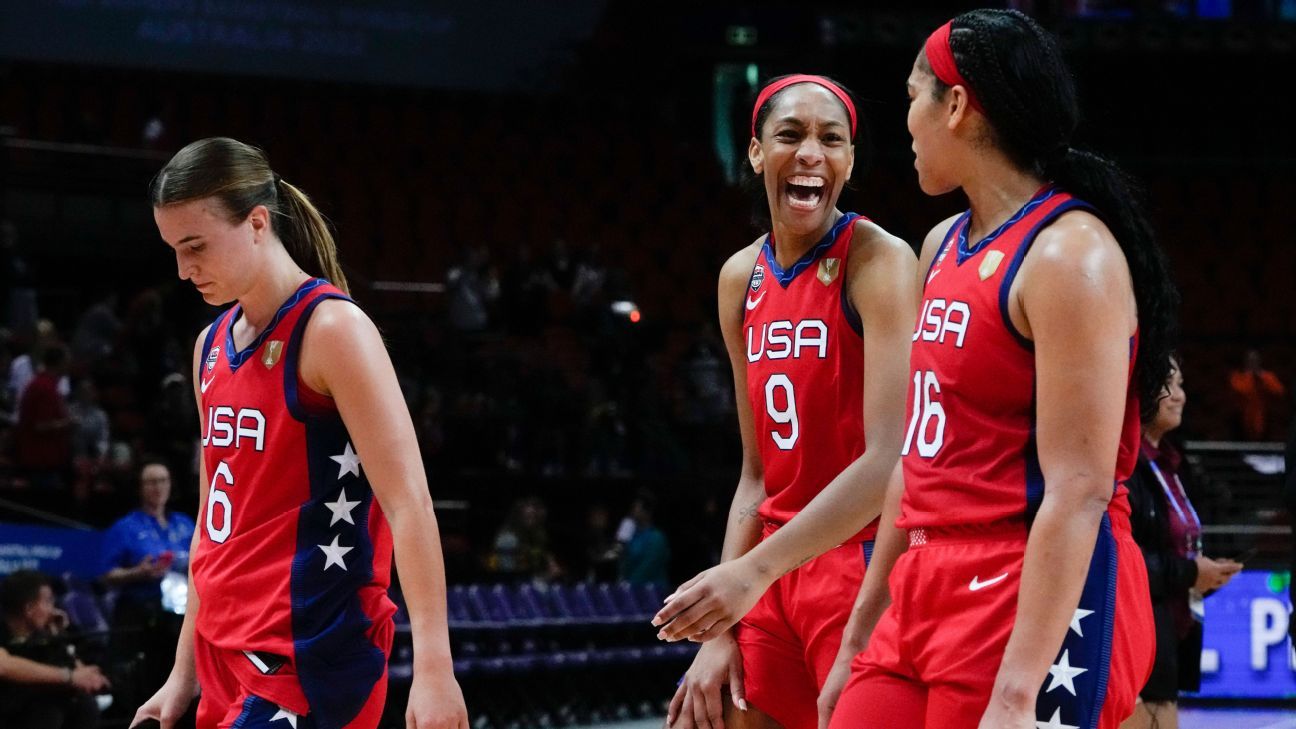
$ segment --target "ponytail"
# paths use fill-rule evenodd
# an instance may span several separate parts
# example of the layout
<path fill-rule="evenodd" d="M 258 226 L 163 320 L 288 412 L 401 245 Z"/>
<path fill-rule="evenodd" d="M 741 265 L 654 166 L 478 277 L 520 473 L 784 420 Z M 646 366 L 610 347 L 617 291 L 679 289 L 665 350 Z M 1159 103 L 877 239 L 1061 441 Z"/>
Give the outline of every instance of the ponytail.
<path fill-rule="evenodd" d="M 1110 160 L 1090 152 L 1067 148 L 1044 162 L 1044 175 L 1072 195 L 1093 205 L 1113 234 L 1123 253 L 1130 271 L 1138 312 L 1139 330 L 1134 382 L 1144 419 L 1157 408 L 1172 367 L 1171 360 L 1177 337 L 1177 313 L 1181 298 L 1171 278 L 1166 256 L 1156 241 L 1154 231 L 1143 205 L 1144 192 L 1139 184 Z"/>
<path fill-rule="evenodd" d="M 304 268 L 320 275 L 345 293 L 350 294 L 345 275 L 340 265 L 334 238 L 325 219 L 305 193 L 298 188 L 275 175 L 281 206 L 280 215 L 275 217 L 275 231 L 295 261 Z"/>

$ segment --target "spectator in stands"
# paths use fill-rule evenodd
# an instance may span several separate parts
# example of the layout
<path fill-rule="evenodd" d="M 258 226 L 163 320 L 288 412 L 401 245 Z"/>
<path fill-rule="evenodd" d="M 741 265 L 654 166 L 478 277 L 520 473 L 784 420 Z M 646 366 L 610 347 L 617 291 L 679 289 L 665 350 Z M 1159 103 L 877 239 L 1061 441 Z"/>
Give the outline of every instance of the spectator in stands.
<path fill-rule="evenodd" d="M 1147 729 L 1153 727 L 1177 726 L 1177 701 L 1179 690 L 1195 691 L 1199 689 L 1202 642 L 1202 596 L 1222 587 L 1243 567 L 1239 562 L 1210 559 L 1201 553 L 1201 523 L 1183 485 L 1181 474 L 1186 471 L 1179 451 L 1164 437 L 1180 425 L 1186 399 L 1179 359 L 1172 357 L 1172 367 L 1163 396 L 1151 421 L 1144 424 L 1139 461 L 1128 484 L 1133 534 L 1143 553 L 1148 573 L 1156 635 L 1156 656 L 1152 674 L 1142 691 L 1133 715 L 1122 725 L 1122 729 Z"/>
<path fill-rule="evenodd" d="M 495 538 L 489 565 L 492 571 L 500 574 L 545 581 L 557 578 L 562 571 L 550 550 L 546 521 L 547 512 L 542 501 L 536 497 L 526 497 L 516 501 Z"/>
<path fill-rule="evenodd" d="M 71 347 L 75 362 L 89 370 L 93 370 L 96 363 L 108 356 L 112 352 L 123 326 L 116 313 L 117 297 L 115 292 L 108 294 L 87 309 L 78 320 L 71 337 Z"/>
<path fill-rule="evenodd" d="M 459 333 L 475 333 L 485 331 L 490 325 L 490 310 L 500 295 L 500 285 L 497 273 L 489 263 L 488 251 L 484 245 L 476 245 L 468 249 L 464 261 L 447 272 L 447 285 L 449 320 L 452 328 Z"/>
<path fill-rule="evenodd" d="M 8 389 L 15 402 L 20 402 L 27 387 L 37 375 L 44 352 L 50 347 L 58 345 L 60 341 L 56 328 L 52 322 L 42 319 L 35 324 L 35 340 L 29 351 L 18 354 L 11 362 L 8 372 Z M 59 382 L 59 391 L 65 397 L 70 394 L 70 382 L 64 376 Z"/>
<path fill-rule="evenodd" d="M 196 524 L 188 515 L 167 510 L 172 486 L 169 468 L 158 459 L 146 459 L 141 469 L 139 486 L 140 506 L 113 524 L 106 533 L 101 549 L 102 580 L 108 586 L 119 589 L 112 617 L 113 638 L 112 653 L 122 661 L 143 652 L 142 679 L 146 686 L 161 685 L 173 666 L 181 619 L 174 611 L 180 606 L 163 604 L 163 580 L 170 579 L 181 585 L 188 567 L 190 545 Z"/>
<path fill-rule="evenodd" d="M 1230 387 L 1235 397 L 1237 412 L 1237 432 L 1242 439 L 1250 441 L 1279 440 L 1276 418 L 1278 409 L 1286 393 L 1286 388 L 1274 372 L 1264 369 L 1260 353 L 1253 348 L 1246 352 L 1243 367 L 1230 373 Z"/>
<path fill-rule="evenodd" d="M 62 634 L 66 626 L 68 616 L 55 607 L 54 596 L 48 579 L 40 573 L 21 569 L 9 575 L 0 591 L 0 604 L 3 614 L 0 624 L 0 725 L 6 729 L 92 729 L 97 725 L 99 709 L 92 695 L 108 688 L 109 683 L 97 666 L 83 664 L 75 658 Z"/>
<path fill-rule="evenodd" d="M 173 478 L 183 484 L 193 484 L 197 478 L 195 470 L 195 445 L 199 440 L 198 421 L 192 386 L 184 375 L 172 371 L 162 378 L 159 393 L 150 411 L 145 436 L 145 450 L 170 468 Z M 197 489 L 182 489 L 181 497 L 195 497 Z"/>
<path fill-rule="evenodd" d="M 69 363 L 69 353 L 64 345 L 54 344 L 45 349 L 41 358 L 41 368 L 25 389 L 19 403 L 16 447 L 17 463 L 36 488 L 44 492 L 63 490 L 66 485 L 66 478 L 71 465 L 72 423 L 64 394 L 60 390 L 60 382 L 64 379 Z"/>
<path fill-rule="evenodd" d="M 108 415 L 99 405 L 97 391 L 92 381 L 87 377 L 77 382 L 68 405 L 69 415 L 73 423 L 72 436 L 72 454 L 76 483 L 74 491 L 81 499 L 92 490 L 104 490 L 100 480 L 107 464 L 110 436 Z"/>
<path fill-rule="evenodd" d="M 670 557 L 670 550 L 667 538 L 655 525 L 654 518 L 656 499 L 650 492 L 640 491 L 631 505 L 630 518 L 634 521 L 635 527 L 633 535 L 625 545 L 620 564 L 620 579 L 636 584 L 655 584 L 665 586 L 669 580 L 668 568 Z"/>
<path fill-rule="evenodd" d="M 586 511 L 584 549 L 587 565 L 586 580 L 593 582 L 606 582 L 611 580 L 617 571 L 622 545 L 612 537 L 609 510 L 602 504 L 595 504 Z"/>
<path fill-rule="evenodd" d="M 17 228 L 10 220 L 0 221 L 0 292 L 6 292 L 0 303 L 3 308 L 3 324 L 20 337 L 29 337 L 38 323 L 37 299 L 30 268 L 21 255 Z"/>

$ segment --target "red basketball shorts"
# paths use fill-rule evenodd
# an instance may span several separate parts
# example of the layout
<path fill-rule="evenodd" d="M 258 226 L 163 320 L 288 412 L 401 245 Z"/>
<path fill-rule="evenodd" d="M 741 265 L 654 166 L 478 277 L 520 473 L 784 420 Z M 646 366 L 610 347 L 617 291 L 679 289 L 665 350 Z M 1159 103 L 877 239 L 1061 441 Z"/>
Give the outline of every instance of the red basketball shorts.
<path fill-rule="evenodd" d="M 889 582 L 894 602 L 877 625 L 866 650 L 855 658 L 851 677 L 832 718 L 832 729 L 976 729 L 988 702 L 1015 619 L 1026 537 L 1021 525 L 1009 530 L 911 530 L 909 551 L 897 562 Z M 1057 729 L 1114 729 L 1132 713 L 1137 695 L 1151 671 L 1155 642 L 1146 570 L 1123 513 L 1104 516 L 1085 587 L 1060 651 L 1037 695 L 1037 725 Z"/>
<path fill-rule="evenodd" d="M 817 699 L 838 652 L 846 622 L 859 590 L 873 545 L 872 541 L 848 543 L 838 546 L 779 579 L 740 623 L 737 636 L 743 660 L 745 697 L 749 704 L 776 720 L 785 729 L 814 729 L 817 725 Z M 774 528 L 767 525 L 763 536 L 767 538 Z"/>
<path fill-rule="evenodd" d="M 286 664 L 278 665 L 268 656 L 216 648 L 196 633 L 194 641 L 196 671 L 201 690 L 195 729 L 315 729 L 338 727 L 345 729 L 376 729 L 384 709 L 387 690 L 387 675 L 385 669 L 377 682 L 337 682 L 336 692 L 364 692 L 357 699 L 358 711 L 347 710 L 345 716 L 329 714 L 327 709 L 307 711 L 299 688 L 287 692 L 284 687 L 296 682 L 293 666 Z M 291 698 L 269 698 L 281 692 Z M 273 673 L 258 676 L 268 670 Z"/>

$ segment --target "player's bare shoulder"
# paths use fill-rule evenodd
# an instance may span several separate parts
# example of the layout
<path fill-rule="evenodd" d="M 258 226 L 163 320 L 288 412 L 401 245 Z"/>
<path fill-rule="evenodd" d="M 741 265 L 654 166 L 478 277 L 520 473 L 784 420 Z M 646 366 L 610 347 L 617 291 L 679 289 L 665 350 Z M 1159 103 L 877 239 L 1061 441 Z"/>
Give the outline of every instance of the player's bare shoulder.
<path fill-rule="evenodd" d="M 873 221 L 862 219 L 855 220 L 850 247 L 850 258 L 858 269 L 864 267 L 858 264 L 878 264 L 886 266 L 901 265 L 908 261 L 916 261 L 916 257 L 910 245 L 902 239 L 890 233 Z"/>
<path fill-rule="evenodd" d="M 720 286 L 722 290 L 728 287 L 745 287 L 748 283 L 766 237 L 762 235 L 730 256 L 722 266 L 720 276 Z"/>

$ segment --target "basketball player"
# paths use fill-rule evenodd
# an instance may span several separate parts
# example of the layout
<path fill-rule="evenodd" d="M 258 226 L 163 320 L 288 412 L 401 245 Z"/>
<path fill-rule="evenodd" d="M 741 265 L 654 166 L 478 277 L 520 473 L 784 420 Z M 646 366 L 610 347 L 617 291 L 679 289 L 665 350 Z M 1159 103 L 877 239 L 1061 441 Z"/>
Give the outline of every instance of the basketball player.
<path fill-rule="evenodd" d="M 907 532 L 907 548 L 890 573 L 891 603 L 874 627 L 878 611 L 864 608 L 852 615 L 854 633 L 870 636 L 831 717 L 833 728 L 1114 729 L 1130 712 L 1152 665 L 1154 635 L 1144 564 L 1130 532 L 1125 486 L 1138 450 L 1140 402 L 1153 407 L 1166 376 L 1176 295 L 1151 230 L 1126 179 L 1112 163 L 1069 146 L 1078 115 L 1075 88 L 1054 40 L 1031 19 L 1015 10 L 976 10 L 959 16 L 931 34 L 908 79 L 910 129 L 921 188 L 932 196 L 961 188 L 971 209 L 940 224 L 926 237 L 920 261 L 925 285 L 912 355 L 911 413 L 903 449 L 904 484 L 897 526 Z M 833 671 L 836 679 L 851 658 L 848 646 Z M 884 588 L 880 567 L 864 591 Z M 864 595 L 859 602 L 875 606 L 886 601 Z"/>
<path fill-rule="evenodd" d="M 284 729 L 376 727 L 385 702 L 394 607 L 387 595 L 393 543 L 412 620 L 415 670 L 407 712 L 407 727 L 467 728 L 465 705 L 452 673 L 447 631 L 444 574 L 436 523 L 410 420 L 381 337 L 370 319 L 348 298 L 331 233 L 307 196 L 274 173 L 262 151 L 229 138 L 200 139 L 177 153 L 152 181 L 151 197 L 161 238 L 175 251 L 179 276 L 192 282 L 210 305 L 234 302 L 196 341 L 194 383 L 202 421 L 201 509 L 192 552 L 190 596 L 174 669 L 165 684 L 136 714 L 135 723 L 151 717 L 169 729 L 202 687 L 196 724 L 202 729 L 234 727 Z"/>
<path fill-rule="evenodd" d="M 916 314 L 916 258 L 908 245 L 859 215 L 837 211 L 837 200 L 853 169 L 857 114 L 849 94 L 832 79 L 799 74 L 774 80 L 759 93 L 753 112 L 749 159 L 771 219 L 771 231 L 732 256 L 722 269 L 718 289 L 720 323 L 734 372 L 744 456 L 742 471 L 729 516 L 722 563 L 685 584 L 654 619 L 665 639 L 715 640 L 704 644 L 670 705 L 668 723 L 677 727 L 780 726 L 792 729 L 815 727 L 817 695 L 836 655 L 847 614 L 864 573 L 887 480 L 897 463 L 903 424 L 911 325 Z M 722 703 L 722 684 L 729 686 L 732 704 Z"/>

